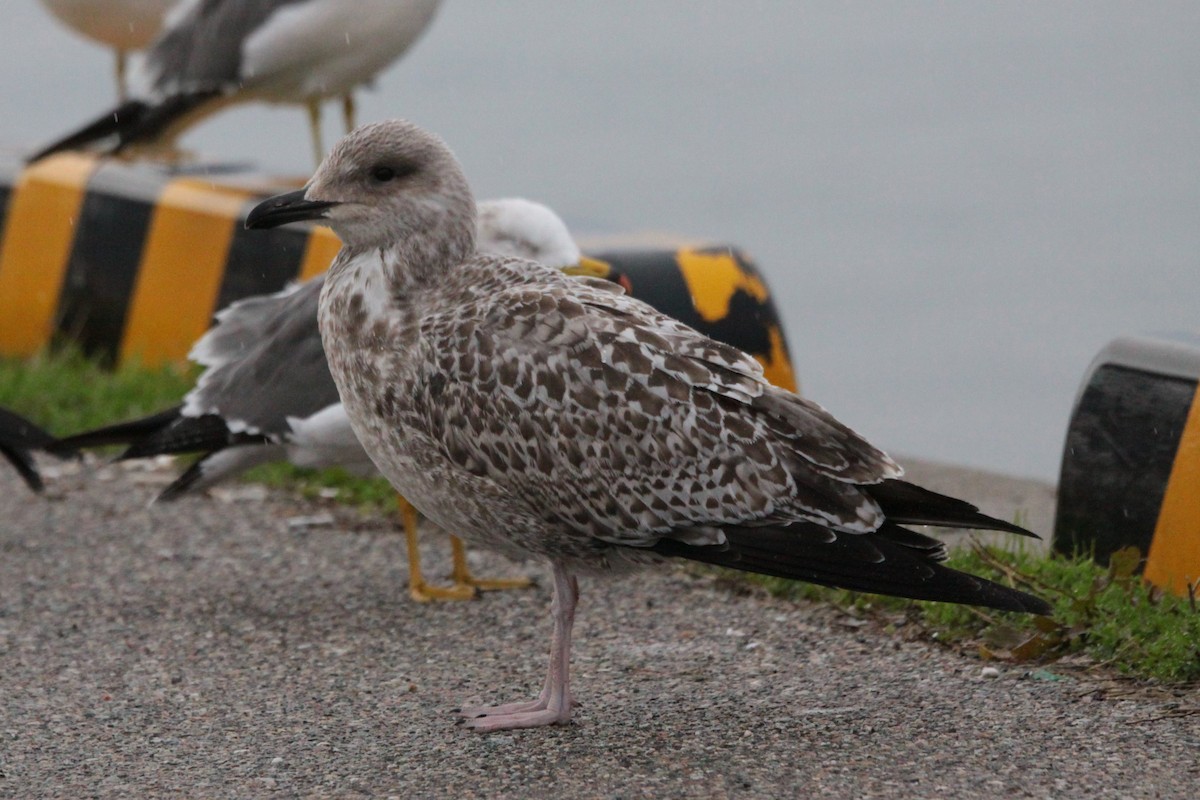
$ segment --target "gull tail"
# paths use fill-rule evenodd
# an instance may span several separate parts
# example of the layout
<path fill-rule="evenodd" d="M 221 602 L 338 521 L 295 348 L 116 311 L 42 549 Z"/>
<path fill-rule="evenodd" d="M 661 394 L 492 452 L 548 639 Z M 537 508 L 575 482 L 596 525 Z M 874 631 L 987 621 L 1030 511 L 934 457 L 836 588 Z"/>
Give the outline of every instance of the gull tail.
<path fill-rule="evenodd" d="M 747 527 L 735 526 L 723 528 L 727 543 L 722 546 L 695 546 L 671 539 L 661 539 L 652 549 L 663 554 L 756 573 L 853 590 L 916 599 L 966 604 L 1043 615 L 1051 613 L 1051 605 L 1032 595 L 940 564 L 947 557 L 943 543 L 890 521 L 871 534 L 836 533 L 814 523 L 796 523 L 781 526 Z"/>
<path fill-rule="evenodd" d="M 44 484 L 32 455 L 33 451 L 40 450 L 45 451 L 55 440 L 53 436 L 23 417 L 6 409 L 0 408 L 0 452 L 12 465 L 31 490 L 38 492 L 44 490 Z M 66 450 L 58 454 L 63 457 L 74 455 L 74 451 Z"/>
<path fill-rule="evenodd" d="M 109 154 L 116 154 L 132 144 L 155 142 L 183 120 L 199 110 L 220 93 L 215 91 L 199 91 L 168 96 L 158 101 L 130 100 L 106 112 L 91 122 L 44 147 L 27 158 L 27 163 L 32 163 L 56 153 L 81 149 L 100 149 Z"/>

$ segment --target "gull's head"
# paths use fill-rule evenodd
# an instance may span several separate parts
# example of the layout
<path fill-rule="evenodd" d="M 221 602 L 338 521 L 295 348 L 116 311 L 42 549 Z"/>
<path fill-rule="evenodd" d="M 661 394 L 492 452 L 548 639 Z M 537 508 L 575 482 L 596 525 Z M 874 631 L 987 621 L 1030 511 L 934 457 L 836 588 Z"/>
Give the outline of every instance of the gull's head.
<path fill-rule="evenodd" d="M 477 249 L 482 253 L 523 258 L 554 267 L 572 266 L 578 263 L 581 254 L 565 223 L 553 210 L 542 204 L 520 198 L 506 198 L 481 202 L 478 206 Z"/>
<path fill-rule="evenodd" d="M 551 209 L 543 204 L 521 198 L 506 198 L 482 201 L 478 205 L 477 236 L 477 249 L 481 253 L 522 258 L 538 262 L 546 266 L 564 269 L 571 273 L 607 277 L 610 268 L 600 262 L 584 257 L 564 221 Z"/>
<path fill-rule="evenodd" d="M 246 228 L 269 228 L 295 221 L 318 220 L 330 226 L 347 246 L 356 249 L 387 249 L 398 245 L 419 248 L 425 244 L 429 256 L 466 258 L 474 251 L 475 209 L 471 191 L 459 164 L 445 143 L 438 137 L 406 121 L 394 120 L 361 126 L 338 142 L 303 190 L 273 197 L 256 206 L 246 218 Z"/>

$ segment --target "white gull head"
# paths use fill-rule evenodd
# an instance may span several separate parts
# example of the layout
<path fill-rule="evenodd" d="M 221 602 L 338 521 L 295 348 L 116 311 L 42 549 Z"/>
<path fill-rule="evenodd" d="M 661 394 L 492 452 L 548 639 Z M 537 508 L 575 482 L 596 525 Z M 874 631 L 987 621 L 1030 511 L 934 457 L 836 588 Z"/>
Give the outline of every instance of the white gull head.
<path fill-rule="evenodd" d="M 553 267 L 566 267 L 578 265 L 582 255 L 563 220 L 552 210 L 543 204 L 520 198 L 505 198 L 478 203 L 478 248 L 480 252 L 504 256 L 528 259 Z"/>

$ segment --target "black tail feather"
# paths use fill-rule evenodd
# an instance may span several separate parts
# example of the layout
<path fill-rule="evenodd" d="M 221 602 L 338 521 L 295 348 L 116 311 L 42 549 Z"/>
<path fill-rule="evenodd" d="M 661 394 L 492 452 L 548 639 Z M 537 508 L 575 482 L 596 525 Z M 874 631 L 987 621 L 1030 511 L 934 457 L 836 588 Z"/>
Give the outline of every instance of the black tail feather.
<path fill-rule="evenodd" d="M 899 524 L 920 525 L 995 530 L 1037 538 L 1036 534 L 1014 524 L 997 519 L 981 513 L 977 507 L 965 501 L 943 495 L 902 480 L 888 480 L 881 483 L 862 487 L 879 504 L 888 520 Z"/>
<path fill-rule="evenodd" d="M 725 528 L 726 546 L 694 546 L 663 538 L 652 549 L 663 554 L 751 572 L 848 589 L 910 598 L 984 606 L 1004 610 L 1043 614 L 1051 613 L 1050 605 L 1035 596 L 941 565 L 944 551 L 937 541 L 889 522 L 871 534 L 839 534 L 831 541 L 826 528 L 810 523 L 758 528 L 744 527 Z"/>
<path fill-rule="evenodd" d="M 107 152 L 116 153 L 133 144 L 154 141 L 175 123 L 221 93 L 214 90 L 171 95 L 159 101 L 129 100 L 103 114 L 91 122 L 48 145 L 26 159 L 29 164 L 59 152 L 102 146 L 108 139 L 115 139 L 107 147 Z"/>

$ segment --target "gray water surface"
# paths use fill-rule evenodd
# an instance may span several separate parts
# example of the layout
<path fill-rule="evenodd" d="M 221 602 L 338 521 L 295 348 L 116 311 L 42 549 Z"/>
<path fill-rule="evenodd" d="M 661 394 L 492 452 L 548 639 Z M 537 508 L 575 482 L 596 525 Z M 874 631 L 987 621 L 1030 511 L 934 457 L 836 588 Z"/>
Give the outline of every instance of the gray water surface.
<path fill-rule="evenodd" d="M 822 3 L 694 0 L 575 2 L 556 0 L 448 0 L 425 39 L 361 98 L 361 120 L 406 116 L 440 132 L 456 149 L 480 196 L 523 195 L 550 203 L 580 232 L 653 230 L 735 243 L 751 251 L 765 271 L 780 307 L 804 391 L 890 451 L 1033 476 L 1055 477 L 1073 395 L 1088 361 L 1109 339 L 1127 332 L 1200 329 L 1200 4 L 1193 2 Z M 113 96 L 109 55 L 58 27 L 35 0 L 7 0 L 0 32 L 0 144 L 28 146 L 48 140 L 110 106 Z M 228 112 L 185 137 L 184 145 L 217 159 L 250 161 L 283 173 L 306 174 L 313 168 L 304 113 L 295 108 L 254 106 Z M 330 108 L 327 134 L 339 133 L 338 115 Z"/>

